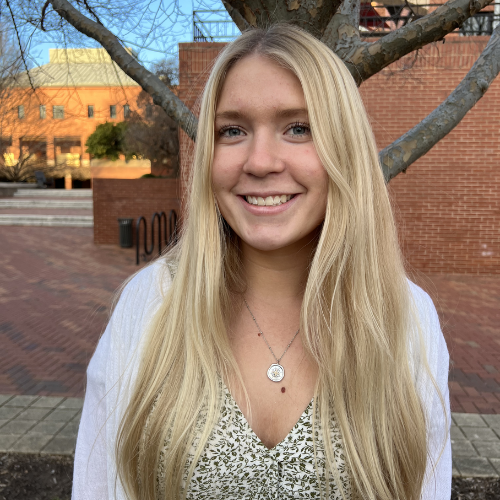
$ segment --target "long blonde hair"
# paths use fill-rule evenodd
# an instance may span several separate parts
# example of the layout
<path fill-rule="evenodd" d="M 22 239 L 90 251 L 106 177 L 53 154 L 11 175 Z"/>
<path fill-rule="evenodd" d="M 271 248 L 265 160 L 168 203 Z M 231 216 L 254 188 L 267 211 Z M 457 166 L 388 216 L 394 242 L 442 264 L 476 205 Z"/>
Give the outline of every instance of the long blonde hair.
<path fill-rule="evenodd" d="M 220 380 L 239 373 L 226 337 L 226 319 L 230 315 L 231 283 L 244 280 L 238 263 L 238 249 L 217 210 L 210 180 L 214 147 L 214 115 L 225 76 L 235 62 L 251 54 L 261 54 L 293 72 L 301 83 L 307 105 L 314 145 L 330 180 L 325 219 L 310 268 L 301 311 L 301 333 L 304 345 L 318 365 L 314 418 L 322 429 L 328 473 L 338 478 L 332 447 L 329 422 L 335 417 L 341 431 L 349 471 L 353 498 L 419 500 L 427 459 L 425 415 L 415 386 L 408 346 L 412 320 L 410 296 L 388 196 L 379 163 L 376 145 L 358 90 L 344 63 L 327 47 L 312 36 L 296 27 L 280 24 L 265 30 L 249 30 L 225 48 L 215 63 L 203 95 L 183 233 L 176 247 L 163 257 L 176 269 L 173 281 L 149 329 L 132 398 L 121 423 L 116 449 L 118 474 L 131 500 L 155 500 L 158 468 L 164 470 L 164 499 L 184 498 L 196 464 L 220 414 L 222 395 Z M 182 482 L 187 467 L 187 483 Z"/>

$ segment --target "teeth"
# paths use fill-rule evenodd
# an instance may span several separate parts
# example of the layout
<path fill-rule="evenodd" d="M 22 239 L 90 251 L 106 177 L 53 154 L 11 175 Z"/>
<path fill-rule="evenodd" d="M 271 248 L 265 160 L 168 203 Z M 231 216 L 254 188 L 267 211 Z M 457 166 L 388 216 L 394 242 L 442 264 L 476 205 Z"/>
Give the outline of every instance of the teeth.
<path fill-rule="evenodd" d="M 278 195 L 274 196 L 269 196 L 264 199 L 263 197 L 246 196 L 246 201 L 251 204 L 261 206 L 278 206 L 289 201 L 292 197 L 292 195 Z"/>

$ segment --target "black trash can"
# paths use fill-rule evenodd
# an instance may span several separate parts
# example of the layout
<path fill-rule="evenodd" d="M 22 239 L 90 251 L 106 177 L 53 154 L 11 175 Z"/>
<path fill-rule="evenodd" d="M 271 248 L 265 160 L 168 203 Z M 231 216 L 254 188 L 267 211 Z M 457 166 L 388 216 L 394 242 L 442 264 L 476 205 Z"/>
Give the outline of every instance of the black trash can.
<path fill-rule="evenodd" d="M 132 230 L 133 218 L 118 218 L 119 228 L 119 243 L 121 248 L 128 248 L 132 247 Z"/>

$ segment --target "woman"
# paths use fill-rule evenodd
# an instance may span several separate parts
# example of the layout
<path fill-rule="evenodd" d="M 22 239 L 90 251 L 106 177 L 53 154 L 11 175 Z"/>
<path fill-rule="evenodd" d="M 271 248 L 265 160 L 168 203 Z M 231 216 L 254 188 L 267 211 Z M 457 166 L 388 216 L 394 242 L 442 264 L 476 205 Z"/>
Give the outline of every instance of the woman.
<path fill-rule="evenodd" d="M 202 100 L 187 215 L 179 245 L 128 281 L 88 369 L 88 386 L 76 450 L 73 499 L 243 499 L 292 498 L 448 500 L 451 493 L 451 451 L 449 437 L 448 354 L 434 306 L 427 294 L 406 279 L 374 138 L 356 86 L 344 64 L 318 40 L 293 26 L 281 25 L 245 33 L 223 51 L 213 69 Z"/>

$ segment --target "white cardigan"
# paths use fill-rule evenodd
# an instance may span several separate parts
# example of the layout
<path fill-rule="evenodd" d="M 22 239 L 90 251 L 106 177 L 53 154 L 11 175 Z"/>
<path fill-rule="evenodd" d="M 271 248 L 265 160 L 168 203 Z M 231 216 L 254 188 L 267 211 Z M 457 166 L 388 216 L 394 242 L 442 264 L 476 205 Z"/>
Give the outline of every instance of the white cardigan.
<path fill-rule="evenodd" d="M 167 266 L 160 260 L 138 272 L 125 287 L 106 329 L 89 364 L 87 372 L 87 386 L 75 455 L 72 500 L 126 500 L 126 496 L 116 476 L 114 449 L 120 421 L 130 397 L 130 391 L 137 373 L 143 341 L 142 335 L 148 322 L 160 305 L 164 294 L 170 285 L 171 279 Z M 429 296 L 417 286 L 409 282 L 422 327 L 429 367 L 445 400 L 447 412 L 447 422 L 442 413 L 440 401 L 422 367 L 416 362 L 415 377 L 417 388 L 426 410 L 430 459 L 421 500 L 449 500 L 451 496 L 451 444 L 449 436 L 450 421 L 448 379 L 449 355 L 435 308 Z M 448 438 L 443 452 L 439 459 L 444 436 L 448 430 Z M 415 343 L 410 349 L 417 353 L 412 359 L 418 360 L 417 348 Z"/>

